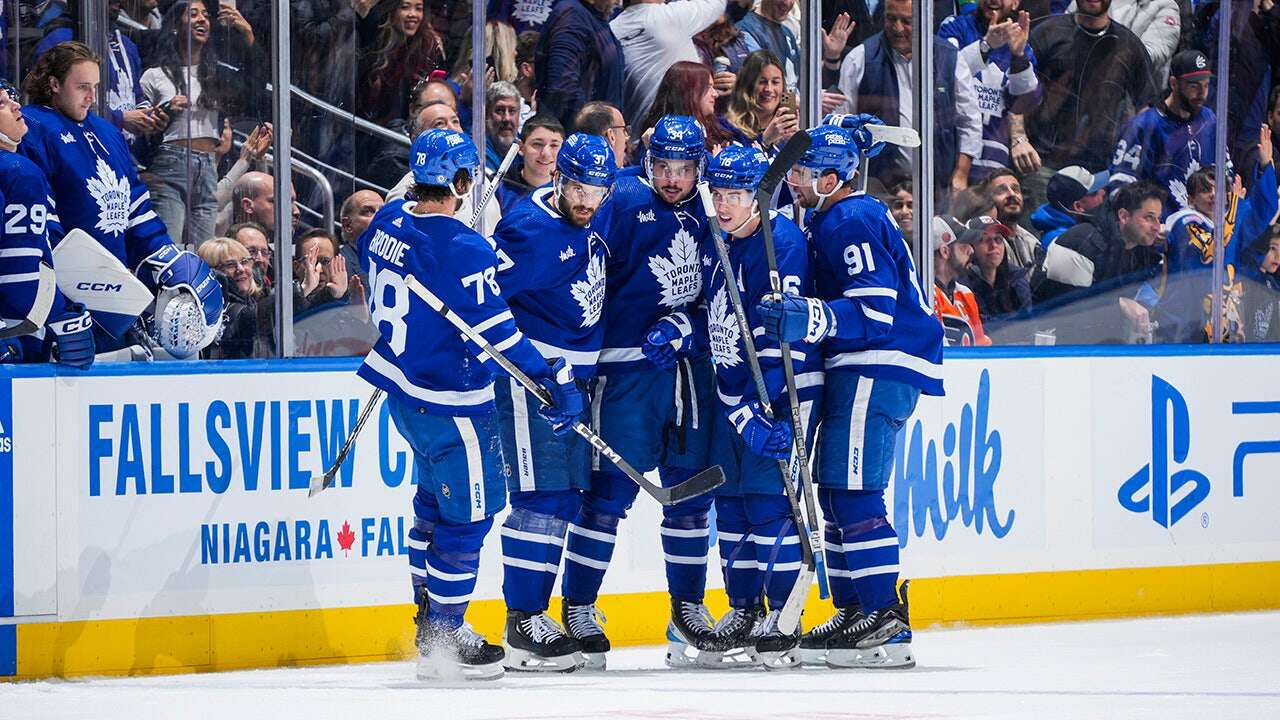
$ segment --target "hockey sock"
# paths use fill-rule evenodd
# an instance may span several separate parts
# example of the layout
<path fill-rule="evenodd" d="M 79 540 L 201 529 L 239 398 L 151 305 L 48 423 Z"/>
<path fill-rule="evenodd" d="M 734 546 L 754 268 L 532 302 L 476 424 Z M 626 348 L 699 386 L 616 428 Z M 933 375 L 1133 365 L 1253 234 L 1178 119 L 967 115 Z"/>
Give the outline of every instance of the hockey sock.
<path fill-rule="evenodd" d="M 863 610 L 868 613 L 889 606 L 897 601 L 896 586 L 899 570 L 899 550 L 897 533 L 887 519 L 883 491 L 857 491 L 820 488 L 819 493 L 828 518 L 833 518 L 839 523 L 845 566 Z"/>
<path fill-rule="evenodd" d="M 744 505 L 751 528 L 751 540 L 755 546 L 757 564 L 762 575 L 767 598 L 771 609 L 781 609 L 795 586 L 801 565 L 800 538 L 790 514 L 790 510 L 786 497 L 782 495 L 746 494 L 744 498 Z"/>
<path fill-rule="evenodd" d="M 829 588 L 833 605 L 838 608 L 852 607 L 858 602 L 852 579 L 845 564 L 842 535 L 838 525 L 827 521 L 824 528 L 824 552 Z"/>
<path fill-rule="evenodd" d="M 546 610 L 557 573 L 569 520 L 563 507 L 569 507 L 576 513 L 578 492 L 573 490 L 513 492 L 510 497 L 511 512 L 500 530 L 503 561 L 503 594 L 507 609 L 535 613 Z"/>
<path fill-rule="evenodd" d="M 705 593 L 709 531 L 708 514 L 713 498 L 708 494 L 684 500 L 673 506 L 664 506 L 660 532 L 665 561 L 665 568 L 669 591 L 672 598 L 688 602 L 702 602 Z M 663 486 L 672 486 L 693 476 L 697 471 L 674 467 L 663 467 L 660 475 Z"/>
<path fill-rule="evenodd" d="M 724 573 L 726 591 L 731 608 L 747 608 L 757 605 L 762 589 L 763 575 L 757 569 L 754 543 L 749 541 L 750 528 L 741 497 L 721 496 L 715 498 L 717 531 L 721 563 Z"/>
<path fill-rule="evenodd" d="M 426 585 L 429 603 L 429 622 L 442 628 L 455 629 L 462 625 L 467 606 L 475 587 L 483 539 L 494 522 L 491 516 L 480 521 L 457 525 L 441 523 L 437 525 L 426 553 Z"/>
<path fill-rule="evenodd" d="M 414 523 L 408 533 L 408 555 L 415 602 L 418 595 L 418 589 L 425 586 L 427 577 L 426 562 L 426 554 L 436 526 L 440 519 L 437 501 L 433 494 L 422 485 L 418 485 L 413 499 Z"/>
<path fill-rule="evenodd" d="M 595 603 L 615 547 L 618 524 L 632 504 L 638 492 L 638 486 L 619 471 L 592 471 L 591 489 L 582 495 L 582 506 L 569 526 L 564 554 L 565 564 L 562 582 L 562 595 L 568 603 L 579 605 Z"/>

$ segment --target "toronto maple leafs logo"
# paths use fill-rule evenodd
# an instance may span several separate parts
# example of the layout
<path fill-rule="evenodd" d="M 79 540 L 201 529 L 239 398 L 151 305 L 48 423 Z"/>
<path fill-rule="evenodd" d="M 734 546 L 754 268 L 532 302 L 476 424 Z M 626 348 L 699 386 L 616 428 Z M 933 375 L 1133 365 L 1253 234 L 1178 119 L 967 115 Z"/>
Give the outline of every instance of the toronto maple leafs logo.
<path fill-rule="evenodd" d="M 716 293 L 708 307 L 708 332 L 711 351 L 715 364 L 731 368 L 741 363 L 739 348 L 740 332 L 734 313 L 730 310 L 726 290 L 722 286 Z"/>
<path fill-rule="evenodd" d="M 1169 184 L 1169 190 L 1179 207 L 1189 207 L 1189 198 L 1186 183 L 1190 176 L 1199 170 L 1201 166 L 1198 160 L 1193 156 L 1188 165 L 1185 173 L 1182 179 L 1174 178 L 1170 179 Z"/>
<path fill-rule="evenodd" d="M 102 158 L 97 158 L 97 176 L 86 179 L 87 189 L 98 205 L 99 217 L 94 229 L 113 235 L 124 233 L 128 226 L 130 199 L 130 186 L 127 176 L 117 174 Z"/>
<path fill-rule="evenodd" d="M 681 229 L 674 234 L 667 256 L 657 255 L 649 257 L 649 268 L 661 287 L 660 303 L 666 307 L 674 308 L 695 299 L 701 291 L 701 275 L 698 265 L 698 256 L 697 243 L 688 231 Z"/>
<path fill-rule="evenodd" d="M 583 315 L 581 327 L 592 327 L 599 321 L 604 301 L 606 285 L 606 278 L 604 266 L 604 257 L 602 253 L 594 253 L 586 266 L 586 278 L 573 283 L 570 288 L 570 292 L 581 308 Z"/>
<path fill-rule="evenodd" d="M 521 22 L 533 25 L 540 25 L 544 23 L 549 15 L 552 8 L 552 0 L 516 0 L 511 11 L 512 17 Z"/>

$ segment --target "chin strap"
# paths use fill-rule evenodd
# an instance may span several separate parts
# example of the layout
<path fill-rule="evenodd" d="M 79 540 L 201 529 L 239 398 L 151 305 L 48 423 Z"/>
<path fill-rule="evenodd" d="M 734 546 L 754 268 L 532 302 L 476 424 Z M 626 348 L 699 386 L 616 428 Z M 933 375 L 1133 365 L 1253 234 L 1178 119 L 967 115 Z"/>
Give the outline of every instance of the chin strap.
<path fill-rule="evenodd" d="M 15 153 L 19 143 L 0 131 L 0 146 L 2 146 L 6 149 Z"/>
<path fill-rule="evenodd" d="M 734 237 L 738 237 L 737 233 L 752 221 L 760 216 L 760 212 L 758 204 L 756 204 L 752 214 L 748 217 L 734 229 L 728 231 L 729 234 Z"/>

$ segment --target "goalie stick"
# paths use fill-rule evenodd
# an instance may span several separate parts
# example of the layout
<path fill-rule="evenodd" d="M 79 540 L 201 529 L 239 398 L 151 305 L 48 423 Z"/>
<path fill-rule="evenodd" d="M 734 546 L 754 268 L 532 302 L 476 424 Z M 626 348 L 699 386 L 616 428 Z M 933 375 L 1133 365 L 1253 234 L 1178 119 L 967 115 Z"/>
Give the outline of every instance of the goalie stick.
<path fill-rule="evenodd" d="M 575 421 L 572 428 L 594 448 L 613 463 L 643 490 L 663 505 L 671 505 L 708 492 L 723 484 L 725 480 L 723 469 L 719 466 L 714 466 L 700 472 L 688 480 L 668 488 L 661 487 L 648 480 L 628 463 L 596 433 L 582 421 Z M 406 286 L 503 368 L 508 374 L 544 405 L 552 405 L 551 393 L 538 384 L 491 344 L 463 319 L 454 312 L 441 300 L 412 276 L 406 276 Z"/>

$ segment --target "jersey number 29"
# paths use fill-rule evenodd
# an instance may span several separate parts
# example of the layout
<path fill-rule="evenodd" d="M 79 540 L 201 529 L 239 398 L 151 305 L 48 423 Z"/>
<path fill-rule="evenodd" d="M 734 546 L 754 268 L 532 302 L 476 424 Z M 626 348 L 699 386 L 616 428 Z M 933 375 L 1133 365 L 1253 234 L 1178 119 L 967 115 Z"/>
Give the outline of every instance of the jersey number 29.
<path fill-rule="evenodd" d="M 10 204 L 5 207 L 4 212 L 5 219 L 4 230 L 7 235 L 15 235 L 28 233 L 39 236 L 45 233 L 47 218 L 47 208 L 43 205 L 33 205 L 29 208 L 19 204 Z M 29 225 L 23 226 L 23 222 L 29 218 Z"/>

